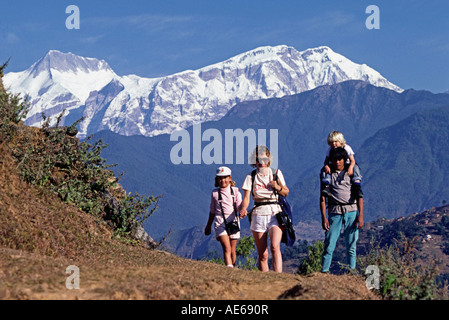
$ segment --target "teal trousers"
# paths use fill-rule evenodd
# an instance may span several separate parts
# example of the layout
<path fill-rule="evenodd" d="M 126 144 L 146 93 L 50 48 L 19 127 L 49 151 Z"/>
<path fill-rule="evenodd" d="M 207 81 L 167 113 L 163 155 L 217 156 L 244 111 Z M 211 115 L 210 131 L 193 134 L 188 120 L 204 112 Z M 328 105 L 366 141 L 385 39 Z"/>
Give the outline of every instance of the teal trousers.
<path fill-rule="evenodd" d="M 354 269 L 356 265 L 356 243 L 358 239 L 358 230 L 356 221 L 357 217 L 357 210 L 343 214 L 329 214 L 329 230 L 325 232 L 324 252 L 322 258 L 322 272 L 328 272 L 332 261 L 332 256 L 338 239 L 339 237 L 343 225 L 346 248 L 346 252 L 347 262 L 351 270 Z"/>

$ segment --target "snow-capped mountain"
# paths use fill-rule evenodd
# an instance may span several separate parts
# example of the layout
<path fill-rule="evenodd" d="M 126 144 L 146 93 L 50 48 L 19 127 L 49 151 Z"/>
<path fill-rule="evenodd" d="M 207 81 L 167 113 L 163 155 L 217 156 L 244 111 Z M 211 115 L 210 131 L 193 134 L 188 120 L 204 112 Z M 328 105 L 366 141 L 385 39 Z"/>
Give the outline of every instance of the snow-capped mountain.
<path fill-rule="evenodd" d="M 9 73 L 4 77 L 4 83 L 12 92 L 26 94 L 30 97 L 31 108 L 26 123 L 30 125 L 39 126 L 42 121 L 42 111 L 49 117 L 58 114 L 66 108 L 65 124 L 70 124 L 84 115 L 85 119 L 80 126 L 80 138 L 104 129 L 124 135 L 139 135 L 152 136 L 164 133 L 169 133 L 196 123 L 219 119 L 225 115 L 229 109 L 239 102 L 285 96 L 299 93 L 324 85 L 330 85 L 348 80 L 363 80 L 373 85 L 401 92 L 402 89 L 391 83 L 374 70 L 366 65 L 356 64 L 325 46 L 311 49 L 300 52 L 291 47 L 282 45 L 274 47 L 261 47 L 231 58 L 225 61 L 196 70 L 189 70 L 165 77 L 151 79 L 132 75 L 118 77 L 105 61 L 52 50 L 45 56 L 23 72 Z"/>
<path fill-rule="evenodd" d="M 91 58 L 86 58 L 80 57 L 71 53 L 67 54 L 52 50 L 25 71 L 16 73 L 9 73 L 5 75 L 4 80 L 5 87 L 10 89 L 13 93 L 20 93 L 29 96 L 31 109 L 30 109 L 26 123 L 30 125 L 34 125 L 38 126 L 42 120 L 41 112 L 44 112 L 46 116 L 53 116 L 60 113 L 63 109 L 73 110 L 83 105 L 89 96 L 91 91 L 99 90 L 105 86 L 114 79 L 118 77 L 106 62 Z"/>

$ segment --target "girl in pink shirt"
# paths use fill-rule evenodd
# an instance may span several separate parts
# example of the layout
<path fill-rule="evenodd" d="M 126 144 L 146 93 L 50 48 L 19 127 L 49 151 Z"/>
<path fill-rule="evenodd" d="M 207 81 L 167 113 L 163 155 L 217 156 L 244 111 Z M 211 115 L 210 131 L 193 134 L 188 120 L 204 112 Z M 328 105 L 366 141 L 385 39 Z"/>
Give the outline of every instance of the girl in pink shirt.
<path fill-rule="evenodd" d="M 241 193 L 232 180 L 231 171 L 228 167 L 219 167 L 217 171 L 215 179 L 215 189 L 212 190 L 209 218 L 205 230 L 205 235 L 210 235 L 212 223 L 214 223 L 215 236 L 222 246 L 225 264 L 229 267 L 234 267 L 236 260 L 236 248 L 237 242 L 240 237 L 240 223 L 237 215 L 239 211 L 242 200 Z"/>

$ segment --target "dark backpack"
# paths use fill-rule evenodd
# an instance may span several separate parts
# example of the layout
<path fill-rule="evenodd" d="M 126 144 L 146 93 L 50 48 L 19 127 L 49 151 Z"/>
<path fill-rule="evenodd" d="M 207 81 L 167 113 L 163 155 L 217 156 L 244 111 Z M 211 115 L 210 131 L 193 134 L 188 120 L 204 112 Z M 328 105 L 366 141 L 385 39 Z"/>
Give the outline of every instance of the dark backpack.
<path fill-rule="evenodd" d="M 282 240 L 280 241 L 288 246 L 292 246 L 296 239 L 295 232 L 293 227 L 291 206 L 290 205 L 285 197 L 278 194 L 278 204 L 282 207 L 282 212 L 276 215 L 279 225 L 283 231 Z M 252 187 L 251 189 L 254 197 L 253 189 L 254 185 L 255 176 L 257 172 L 257 168 L 251 172 L 252 183 Z M 278 181 L 277 180 L 278 176 L 277 175 L 277 170 L 271 168 L 273 173 L 274 180 Z"/>

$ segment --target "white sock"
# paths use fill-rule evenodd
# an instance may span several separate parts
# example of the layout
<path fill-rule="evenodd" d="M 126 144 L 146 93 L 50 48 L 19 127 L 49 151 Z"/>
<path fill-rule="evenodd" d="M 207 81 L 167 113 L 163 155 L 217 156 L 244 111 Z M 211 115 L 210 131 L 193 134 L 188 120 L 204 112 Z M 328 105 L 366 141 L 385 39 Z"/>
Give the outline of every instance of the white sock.
<path fill-rule="evenodd" d="M 235 266 L 231 265 L 227 265 L 227 267 L 233 268 Z"/>

